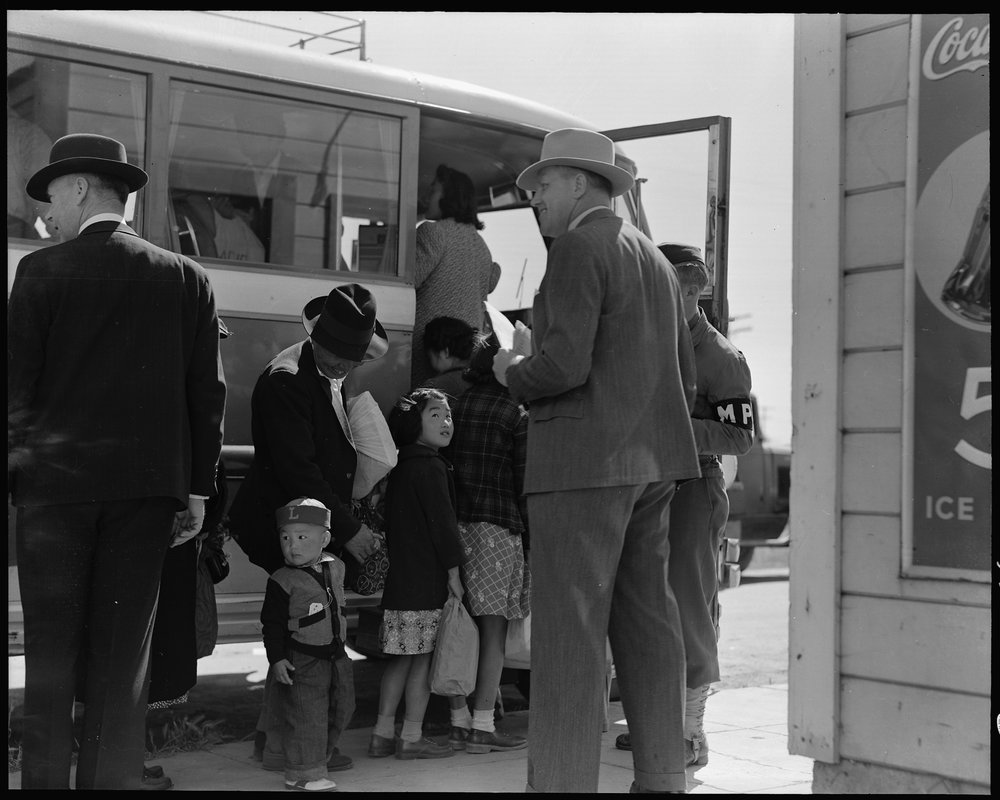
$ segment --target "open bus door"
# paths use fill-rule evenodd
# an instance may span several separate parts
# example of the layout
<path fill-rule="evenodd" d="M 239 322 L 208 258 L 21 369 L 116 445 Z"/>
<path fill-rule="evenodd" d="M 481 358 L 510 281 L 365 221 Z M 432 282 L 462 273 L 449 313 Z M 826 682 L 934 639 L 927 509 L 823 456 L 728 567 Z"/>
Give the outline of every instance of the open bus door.
<path fill-rule="evenodd" d="M 617 144 L 627 142 L 628 157 L 619 165 L 632 169 L 636 177 L 635 185 L 622 199 L 631 222 L 657 244 L 669 242 L 700 246 L 712 278 L 699 301 L 711 324 L 726 336 L 729 322 L 728 287 L 728 237 L 731 137 L 731 118 L 715 116 L 602 131 Z M 752 551 L 743 559 L 736 541 L 741 537 L 740 525 L 735 523 L 735 539 L 728 530 L 720 558 L 720 586 L 738 586 L 741 567 Z M 727 492 L 738 491 L 742 484 L 737 483 L 737 458 L 729 455 L 722 457 Z"/>
<path fill-rule="evenodd" d="M 731 117 L 713 116 L 603 131 L 604 135 L 619 143 L 627 143 L 628 161 L 633 162 L 636 184 L 623 198 L 631 222 L 656 243 L 672 242 L 700 246 L 712 278 L 700 301 L 710 322 L 723 334 L 727 334 L 729 317 L 727 290 L 728 229 L 731 136 Z"/>

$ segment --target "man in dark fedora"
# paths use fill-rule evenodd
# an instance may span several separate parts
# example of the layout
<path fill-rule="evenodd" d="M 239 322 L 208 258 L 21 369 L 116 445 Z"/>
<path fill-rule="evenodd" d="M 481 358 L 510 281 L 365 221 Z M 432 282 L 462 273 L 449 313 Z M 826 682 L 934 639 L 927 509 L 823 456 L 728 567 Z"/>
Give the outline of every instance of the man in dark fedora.
<path fill-rule="evenodd" d="M 546 135 L 540 160 L 519 175 L 517 185 L 531 191 L 542 235 L 552 238 L 545 273 L 533 306 L 533 340 L 530 356 L 502 349 L 494 361 L 494 371 L 516 400 L 530 403 L 525 488 L 532 527 L 532 612 L 529 788 L 549 792 L 597 792 L 598 784 L 607 638 L 611 644 L 619 687 L 631 734 L 635 776 L 632 791 L 683 792 L 686 785 L 682 719 L 684 699 L 684 647 L 677 604 L 667 581 L 669 507 L 677 482 L 700 475 L 690 417 L 695 395 L 695 363 L 677 279 L 669 263 L 648 238 L 612 212 L 612 198 L 631 189 L 633 174 L 617 166 L 611 139 L 584 129 L 561 129 Z"/>
<path fill-rule="evenodd" d="M 124 221 L 126 197 L 146 184 L 147 174 L 128 162 L 123 144 L 103 136 L 71 133 L 52 145 L 49 162 L 28 180 L 27 194 L 47 205 L 44 220 L 59 243 L 26 255 L 19 264 L 8 304 L 8 428 L 12 502 L 17 508 L 17 560 L 25 628 L 25 683 L 22 788 L 69 789 L 73 734 L 72 710 L 78 672 L 85 712 L 76 777 L 77 789 L 136 789 L 140 787 L 148 684 L 147 667 L 161 568 L 167 548 L 184 542 L 200 530 L 206 499 L 215 493 L 215 472 L 221 449 L 226 390 L 219 351 L 219 324 L 208 274 L 193 261 L 145 242 Z"/>
<path fill-rule="evenodd" d="M 388 336 L 376 317 L 376 300 L 367 288 L 358 284 L 346 284 L 308 302 L 302 312 L 302 323 L 309 337 L 274 356 L 258 379 L 251 398 L 251 427 L 255 458 L 230 508 L 230 529 L 251 562 L 262 568 L 268 575 L 284 564 L 275 524 L 275 511 L 295 498 L 304 496 L 316 499 L 331 511 L 331 540 L 326 549 L 338 555 L 345 551 L 360 562 L 376 550 L 377 542 L 371 530 L 351 515 L 350 509 L 357 458 L 348 423 L 343 381 L 353 369 L 388 352 Z M 354 709 L 353 682 L 349 658 L 337 660 L 340 682 L 336 693 L 337 711 L 336 730 L 330 733 L 329 747 L 335 751 L 338 735 L 347 726 Z M 284 759 L 266 703 L 257 731 L 267 735 L 266 747 L 260 734 L 254 749 L 267 769 L 284 770 Z M 349 769 L 352 760 L 338 752 L 331 752 L 329 770 Z"/>

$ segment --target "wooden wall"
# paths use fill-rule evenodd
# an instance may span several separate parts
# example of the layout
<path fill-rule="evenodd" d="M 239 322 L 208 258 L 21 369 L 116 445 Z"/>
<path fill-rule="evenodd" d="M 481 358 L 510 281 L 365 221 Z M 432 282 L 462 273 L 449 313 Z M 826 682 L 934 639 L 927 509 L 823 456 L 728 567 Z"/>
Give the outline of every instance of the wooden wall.
<path fill-rule="evenodd" d="M 848 759 L 863 764 L 855 790 L 864 790 L 873 766 L 922 773 L 932 782 L 945 778 L 990 785 L 990 586 L 965 582 L 900 578 L 904 375 L 907 111 L 909 84 L 910 16 L 894 15 L 804 15 L 797 21 L 796 74 L 795 327 L 793 333 L 793 433 L 789 750 L 832 765 Z M 834 254 L 815 255 L 817 248 L 830 247 L 831 227 L 835 233 Z"/>

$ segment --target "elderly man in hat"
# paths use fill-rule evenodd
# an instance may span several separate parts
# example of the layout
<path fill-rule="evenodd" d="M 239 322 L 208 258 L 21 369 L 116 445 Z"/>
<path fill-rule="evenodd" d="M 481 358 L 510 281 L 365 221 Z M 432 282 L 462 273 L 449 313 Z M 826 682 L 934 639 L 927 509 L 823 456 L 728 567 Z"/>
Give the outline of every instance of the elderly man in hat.
<path fill-rule="evenodd" d="M 355 367 L 384 355 L 388 349 L 388 336 L 376 317 L 376 300 L 367 288 L 358 284 L 345 284 L 305 304 L 301 320 L 309 337 L 274 356 L 258 379 L 251 398 L 254 461 L 230 508 L 230 528 L 249 560 L 270 574 L 284 564 L 274 524 L 275 511 L 298 496 L 314 497 L 331 511 L 331 540 L 326 549 L 340 556 L 344 550 L 360 563 L 376 549 L 377 543 L 372 531 L 350 512 L 357 457 L 345 408 L 344 380 Z M 268 769 L 285 769 L 276 720 L 271 717 L 266 697 L 254 751 Z M 349 658 L 337 662 L 340 680 L 337 691 L 339 732 L 346 728 L 354 709 L 353 682 Z M 329 770 L 348 769 L 352 760 L 337 751 L 333 740 Z"/>
<path fill-rule="evenodd" d="M 500 350 L 493 370 L 517 400 L 530 404 L 525 489 L 532 526 L 532 698 L 528 784 L 535 791 L 597 792 L 606 665 L 605 642 L 609 636 L 622 700 L 632 734 L 635 776 L 632 791 L 684 791 L 686 786 L 682 720 L 684 697 L 684 650 L 677 604 L 667 581 L 669 507 L 678 481 L 700 476 L 690 415 L 695 393 L 695 364 L 677 279 L 668 261 L 644 235 L 612 212 L 612 199 L 632 188 L 633 174 L 615 165 L 613 142 L 602 135 L 582 129 L 562 129 L 545 137 L 541 159 L 519 175 L 517 185 L 532 192 L 542 234 L 552 238 L 545 273 L 533 306 L 532 355 Z"/>
<path fill-rule="evenodd" d="M 44 221 L 60 243 L 28 254 L 19 264 L 8 304 L 8 421 L 12 500 L 17 509 L 17 561 L 25 628 L 25 683 L 22 788 L 69 789 L 74 733 L 72 716 L 77 672 L 85 710 L 76 777 L 77 789 L 139 789 L 143 765 L 148 659 L 161 569 L 168 546 L 181 544 L 200 530 L 206 499 L 214 494 L 226 391 L 219 351 L 219 324 L 208 274 L 193 261 L 145 242 L 124 221 L 126 197 L 146 184 L 146 172 L 128 163 L 124 145 L 104 136 L 71 133 L 53 144 L 48 164 L 29 179 L 26 193 L 47 205 Z"/>
<path fill-rule="evenodd" d="M 708 747 L 702 724 L 710 684 L 720 679 L 718 655 L 718 556 L 729 513 L 729 503 L 719 455 L 743 455 L 753 446 L 754 424 L 750 395 L 751 377 L 745 357 L 709 322 L 698 300 L 712 278 L 698 247 L 667 243 L 658 246 L 674 267 L 681 287 L 684 312 L 691 334 L 697 369 L 697 394 L 692 419 L 702 478 L 681 483 L 671 504 L 669 535 L 670 552 L 669 582 L 677 600 L 682 623 L 686 658 L 686 702 L 684 733 L 687 766 L 708 764 Z M 624 751 L 632 748 L 630 732 L 617 736 L 616 746 Z"/>

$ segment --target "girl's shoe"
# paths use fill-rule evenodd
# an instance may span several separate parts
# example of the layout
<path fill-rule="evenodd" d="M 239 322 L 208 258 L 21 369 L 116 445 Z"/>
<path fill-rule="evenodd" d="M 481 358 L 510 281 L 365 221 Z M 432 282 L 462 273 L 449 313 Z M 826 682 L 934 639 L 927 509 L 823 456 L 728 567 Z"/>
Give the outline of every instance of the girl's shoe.
<path fill-rule="evenodd" d="M 484 754 L 493 751 L 506 751 L 523 749 L 527 747 L 527 740 L 523 737 L 505 733 L 499 731 L 489 732 L 473 728 L 470 733 L 465 748 L 467 753 L 478 754 Z"/>
<path fill-rule="evenodd" d="M 399 738 L 396 742 L 396 748 L 395 752 L 396 758 L 401 760 L 420 759 L 441 758 L 453 756 L 455 752 L 450 744 L 439 744 L 427 738 L 423 738 L 414 743 Z"/>
<path fill-rule="evenodd" d="M 469 737 L 470 731 L 469 729 L 457 726 L 452 726 L 450 730 L 449 739 L 449 743 L 453 750 L 459 751 L 466 749 L 466 743 Z"/>
<path fill-rule="evenodd" d="M 326 792 L 336 791 L 336 782 L 327 779 L 286 781 L 285 786 L 286 790 Z"/>
<path fill-rule="evenodd" d="M 395 754 L 396 750 L 396 740 L 380 736 L 376 734 L 371 734 L 367 753 L 369 757 L 380 758 L 387 757 Z"/>

